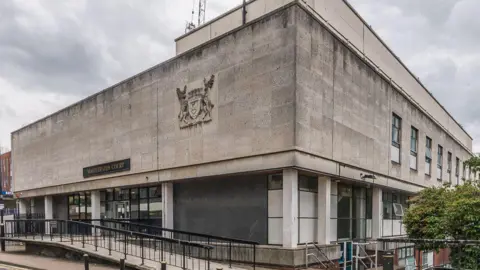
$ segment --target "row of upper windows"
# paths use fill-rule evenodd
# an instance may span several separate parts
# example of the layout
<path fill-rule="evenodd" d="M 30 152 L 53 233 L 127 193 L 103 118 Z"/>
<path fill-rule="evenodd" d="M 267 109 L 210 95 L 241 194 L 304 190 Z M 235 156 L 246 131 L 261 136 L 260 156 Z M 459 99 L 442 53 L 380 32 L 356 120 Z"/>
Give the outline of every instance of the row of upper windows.
<path fill-rule="evenodd" d="M 398 115 L 394 114 L 392 116 L 392 148 L 397 151 L 392 151 L 391 160 L 394 162 L 400 163 L 400 155 L 402 120 Z M 410 144 L 410 169 L 417 170 L 418 134 L 418 130 L 413 126 L 411 127 Z M 431 175 L 432 149 L 432 139 L 426 135 L 425 152 L 425 175 Z M 437 179 L 442 180 L 443 157 L 444 153 L 442 145 L 438 145 L 437 156 Z M 448 151 L 447 158 L 447 172 L 450 173 L 452 168 L 452 153 Z M 460 159 L 456 156 L 455 170 L 455 174 L 458 182 L 460 163 Z M 462 177 L 466 178 L 466 167 L 463 163 L 463 172 Z"/>

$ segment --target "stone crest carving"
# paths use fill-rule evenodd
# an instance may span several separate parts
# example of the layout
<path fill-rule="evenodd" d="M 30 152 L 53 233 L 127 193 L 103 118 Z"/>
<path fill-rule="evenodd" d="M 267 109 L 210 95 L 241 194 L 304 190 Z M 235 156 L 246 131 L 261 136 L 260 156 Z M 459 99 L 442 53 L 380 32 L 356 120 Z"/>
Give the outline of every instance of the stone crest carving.
<path fill-rule="evenodd" d="M 186 84 L 183 91 L 177 88 L 177 96 L 179 100 L 180 106 L 180 111 L 178 116 L 180 128 L 184 128 L 207 122 L 212 120 L 211 116 L 212 110 L 214 106 L 209 97 L 209 93 L 213 86 L 215 78 L 213 74 L 208 81 L 205 77 L 203 83 L 204 87 L 192 89 L 188 92 Z"/>

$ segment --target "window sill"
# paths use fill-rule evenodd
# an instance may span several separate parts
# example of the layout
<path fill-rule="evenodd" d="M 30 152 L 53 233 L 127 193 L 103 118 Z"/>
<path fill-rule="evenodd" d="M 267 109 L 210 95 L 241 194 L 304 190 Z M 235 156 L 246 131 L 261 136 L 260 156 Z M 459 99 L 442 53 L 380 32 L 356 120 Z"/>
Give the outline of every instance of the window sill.
<path fill-rule="evenodd" d="M 425 176 L 429 178 L 431 178 L 431 174 L 429 174 L 425 173 Z"/>
<path fill-rule="evenodd" d="M 418 173 L 418 169 L 415 169 L 410 167 L 410 171 L 414 171 L 412 172 Z"/>
<path fill-rule="evenodd" d="M 440 178 L 437 178 L 438 183 L 439 182 L 443 182 L 444 181 Z"/>
<path fill-rule="evenodd" d="M 401 163 L 393 160 L 391 160 L 391 162 L 392 164 L 401 166 Z"/>

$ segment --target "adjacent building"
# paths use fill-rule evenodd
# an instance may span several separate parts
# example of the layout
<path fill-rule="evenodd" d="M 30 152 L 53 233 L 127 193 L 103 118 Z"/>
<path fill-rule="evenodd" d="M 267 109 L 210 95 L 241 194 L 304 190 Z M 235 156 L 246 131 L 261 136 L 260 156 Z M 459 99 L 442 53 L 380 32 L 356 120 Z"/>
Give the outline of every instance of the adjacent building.
<path fill-rule="evenodd" d="M 0 153 L 0 173 L 1 193 L 1 197 L 3 198 L 12 197 L 12 191 L 11 187 L 12 181 L 12 165 L 11 152 L 9 151 L 10 152 Z"/>
<path fill-rule="evenodd" d="M 292 255 L 280 256 L 281 264 L 300 265 L 305 253 L 297 252 L 306 242 L 317 242 L 328 246 L 343 241 L 401 235 L 405 233 L 401 220 L 408 197 L 425 187 L 448 183 L 460 184 L 471 176 L 462 163 L 472 155 L 472 139 L 466 132 L 361 18 L 346 1 L 255 0 L 247 3 L 245 9 L 238 7 L 176 39 L 177 56 L 12 133 L 14 191 L 19 199 L 21 212 L 44 213 L 46 218 L 77 219 L 116 218 L 190 231 L 254 240 Z"/>

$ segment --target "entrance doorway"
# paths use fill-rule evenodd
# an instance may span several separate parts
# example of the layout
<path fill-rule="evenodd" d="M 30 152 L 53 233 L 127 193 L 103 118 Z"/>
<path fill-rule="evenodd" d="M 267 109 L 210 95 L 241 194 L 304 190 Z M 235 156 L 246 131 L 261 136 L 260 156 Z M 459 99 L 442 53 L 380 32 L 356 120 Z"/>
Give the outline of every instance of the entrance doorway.
<path fill-rule="evenodd" d="M 130 202 L 128 201 L 118 201 L 114 202 L 114 219 L 124 219 L 129 220 L 130 218 Z"/>

